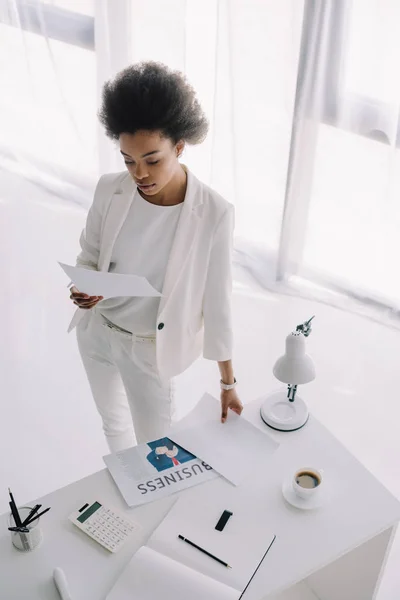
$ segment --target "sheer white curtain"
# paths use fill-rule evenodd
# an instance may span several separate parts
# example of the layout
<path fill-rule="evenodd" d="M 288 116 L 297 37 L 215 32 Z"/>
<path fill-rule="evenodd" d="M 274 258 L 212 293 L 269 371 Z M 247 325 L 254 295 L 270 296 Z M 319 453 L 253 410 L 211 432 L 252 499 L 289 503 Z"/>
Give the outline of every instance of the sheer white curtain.
<path fill-rule="evenodd" d="M 96 72 L 92 30 L 93 26 L 94 0 L 59 0 L 55 2 L 22 0 L 0 0 L 0 167 L 22 175 L 62 197 L 78 202 L 88 202 L 88 192 L 97 174 L 96 133 Z"/>
<path fill-rule="evenodd" d="M 2 165 L 38 179 L 57 190 L 57 180 L 62 181 L 64 193 L 70 184 L 91 185 L 98 173 L 124 167 L 116 147 L 104 135 L 97 123 L 96 117 L 102 84 L 131 62 L 148 59 L 159 60 L 186 73 L 196 90 L 211 122 L 210 136 L 202 146 L 188 149 L 185 159 L 199 176 L 227 196 L 237 207 L 237 233 L 277 249 L 286 175 L 302 16 L 302 2 L 286 0 L 280 2 L 257 0 L 220 0 L 201 3 L 196 0 L 117 0 L 0 0 L 0 70 L 2 79 L 0 143 Z"/>
<path fill-rule="evenodd" d="M 136 60 L 159 60 L 188 74 L 210 119 L 210 133 L 204 145 L 187 149 L 184 161 L 203 179 L 236 205 L 236 261 L 250 270 L 265 287 L 291 293 L 308 295 L 342 306 L 390 320 L 396 325 L 400 291 L 395 263 L 399 252 L 399 142 L 398 125 L 400 84 L 397 76 L 400 59 L 400 8 L 397 0 L 254 0 L 151 0 L 0 0 L 0 67 L 2 92 L 0 96 L 0 168 L 17 171 L 63 197 L 87 206 L 96 177 L 102 172 L 125 169 L 116 146 L 105 137 L 96 119 L 102 83 Z"/>
<path fill-rule="evenodd" d="M 398 274 L 398 257 L 400 253 L 399 154 L 400 66 L 400 3 L 395 0 L 327 0 L 323 2 L 306 1 L 297 87 L 290 162 L 278 269 L 279 279 L 294 290 L 302 290 L 344 307 L 350 307 L 398 327 L 398 309 L 400 305 L 400 282 Z"/>

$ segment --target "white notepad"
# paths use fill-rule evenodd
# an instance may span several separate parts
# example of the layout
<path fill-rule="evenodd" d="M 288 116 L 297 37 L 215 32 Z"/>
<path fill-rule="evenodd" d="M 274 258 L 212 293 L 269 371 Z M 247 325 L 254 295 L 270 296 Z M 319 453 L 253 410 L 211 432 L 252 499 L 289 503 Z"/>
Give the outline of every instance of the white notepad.
<path fill-rule="evenodd" d="M 238 600 L 275 536 L 271 526 L 264 517 L 258 520 L 243 500 L 242 494 L 222 480 L 213 483 L 215 497 L 210 500 L 208 486 L 189 490 L 177 501 L 167 516 L 148 541 L 133 557 L 105 600 L 154 600 L 158 598 L 165 600 Z M 233 567 L 229 569 L 177 538 L 179 533 Z M 231 510 L 233 514 L 222 532 L 215 530 L 215 526 L 225 508 Z"/>
<path fill-rule="evenodd" d="M 133 558 L 108 596 L 106 600 L 176 600 L 180 599 L 195 600 L 238 600 L 238 591 L 218 582 L 191 569 L 147 547 L 142 547 Z"/>

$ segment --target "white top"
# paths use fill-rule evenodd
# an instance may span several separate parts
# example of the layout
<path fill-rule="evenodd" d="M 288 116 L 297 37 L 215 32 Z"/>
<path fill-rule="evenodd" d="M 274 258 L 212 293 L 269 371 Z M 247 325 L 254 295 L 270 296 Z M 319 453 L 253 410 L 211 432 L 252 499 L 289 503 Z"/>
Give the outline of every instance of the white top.
<path fill-rule="evenodd" d="M 153 204 L 142 198 L 140 194 L 136 192 L 127 217 L 116 240 L 112 254 L 110 272 L 144 276 L 157 291 L 162 292 L 167 265 L 183 203 L 172 206 L 161 206 Z M 99 305 L 99 310 L 104 317 L 121 328 L 133 333 L 143 335 L 155 334 L 160 297 L 117 297 L 102 301 Z"/>

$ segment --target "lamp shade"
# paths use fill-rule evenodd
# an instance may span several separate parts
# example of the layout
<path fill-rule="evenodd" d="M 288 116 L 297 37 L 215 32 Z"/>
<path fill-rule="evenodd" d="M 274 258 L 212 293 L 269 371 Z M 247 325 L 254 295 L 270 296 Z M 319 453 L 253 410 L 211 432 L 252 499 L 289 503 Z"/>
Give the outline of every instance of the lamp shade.
<path fill-rule="evenodd" d="M 305 351 L 305 340 L 304 335 L 300 332 L 293 332 L 286 337 L 286 351 L 284 355 L 278 359 L 274 366 L 273 371 L 274 376 L 281 382 L 294 385 L 307 383 L 315 379 L 315 366 L 310 356 Z"/>

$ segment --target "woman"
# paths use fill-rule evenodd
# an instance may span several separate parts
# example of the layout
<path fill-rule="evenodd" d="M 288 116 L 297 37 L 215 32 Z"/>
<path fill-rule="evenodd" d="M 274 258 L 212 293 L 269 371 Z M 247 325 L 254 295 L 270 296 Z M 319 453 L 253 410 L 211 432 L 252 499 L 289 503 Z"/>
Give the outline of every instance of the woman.
<path fill-rule="evenodd" d="M 141 443 L 162 437 L 167 432 L 174 412 L 173 377 L 187 369 L 202 352 L 204 357 L 218 362 L 221 378 L 221 420 L 226 421 L 229 408 L 240 414 L 243 407 L 236 393 L 232 362 L 231 293 L 232 289 L 231 256 L 234 215 L 233 206 L 196 178 L 179 160 L 186 144 L 200 144 L 207 134 L 208 123 L 191 87 L 181 73 L 172 71 L 158 63 L 147 62 L 128 67 L 104 86 L 100 119 L 109 137 L 118 141 L 128 172 L 105 175 L 100 178 L 80 241 L 81 250 L 76 265 L 89 269 L 144 276 L 162 294 L 161 298 L 135 297 L 104 299 L 86 295 L 72 286 L 70 297 L 79 308 L 69 329 L 77 325 L 78 345 L 110 450 L 114 452 Z"/>

